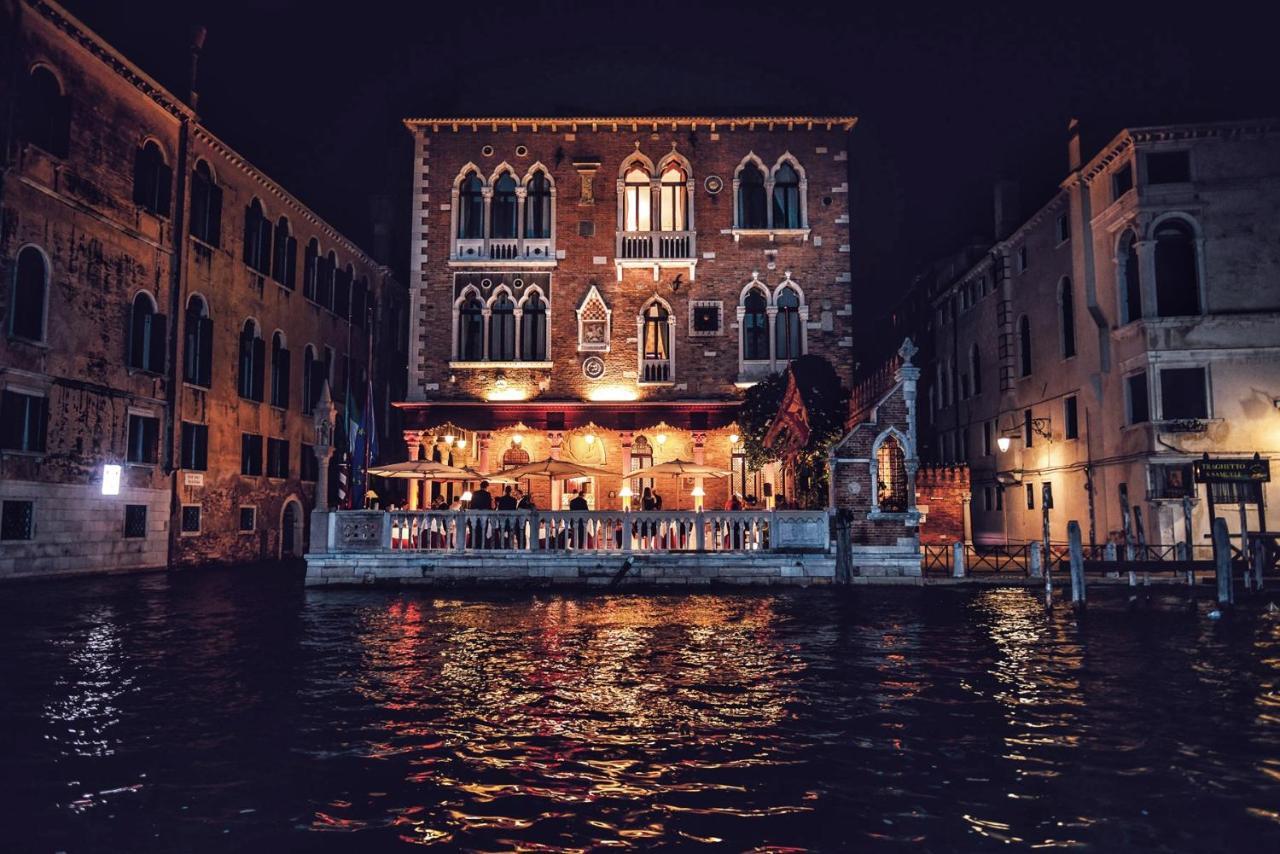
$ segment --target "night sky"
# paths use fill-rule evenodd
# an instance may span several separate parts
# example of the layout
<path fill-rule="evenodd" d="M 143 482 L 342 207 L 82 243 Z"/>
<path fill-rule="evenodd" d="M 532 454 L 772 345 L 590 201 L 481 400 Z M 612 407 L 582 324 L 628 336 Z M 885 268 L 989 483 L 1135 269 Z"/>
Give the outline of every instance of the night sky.
<path fill-rule="evenodd" d="M 991 183 L 1002 177 L 1020 182 L 1025 215 L 1045 202 L 1065 173 L 1065 127 L 1069 116 L 1081 117 L 1087 157 L 1124 126 L 1280 114 L 1280 66 L 1273 25 L 1258 9 L 1221 2 L 1188 4 L 1058 2 L 1036 10 L 999 4 L 666 2 L 436 2 L 327 4 L 302 0 L 66 0 L 67 7 L 175 93 L 185 93 L 188 35 L 195 22 L 209 28 L 200 74 L 201 115 L 212 129 L 344 232 L 369 247 L 369 195 L 387 194 L 395 204 L 397 244 L 391 263 L 403 274 L 407 259 L 409 137 L 398 121 L 408 115 L 727 114 L 855 114 L 853 260 L 858 297 L 872 310 L 885 306 L 916 271 L 971 238 L 991 236 Z"/>

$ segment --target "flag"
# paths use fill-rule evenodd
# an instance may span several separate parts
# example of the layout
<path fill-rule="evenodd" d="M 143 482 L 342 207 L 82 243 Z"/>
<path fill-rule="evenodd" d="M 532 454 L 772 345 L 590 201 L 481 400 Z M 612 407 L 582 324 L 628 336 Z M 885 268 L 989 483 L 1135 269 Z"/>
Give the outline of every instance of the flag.
<path fill-rule="evenodd" d="M 354 506 L 364 506 L 365 494 L 368 488 L 367 479 L 367 469 L 370 463 L 376 461 L 378 450 L 371 378 L 367 383 L 363 412 L 359 420 L 355 422 L 352 428 L 351 459 Z"/>

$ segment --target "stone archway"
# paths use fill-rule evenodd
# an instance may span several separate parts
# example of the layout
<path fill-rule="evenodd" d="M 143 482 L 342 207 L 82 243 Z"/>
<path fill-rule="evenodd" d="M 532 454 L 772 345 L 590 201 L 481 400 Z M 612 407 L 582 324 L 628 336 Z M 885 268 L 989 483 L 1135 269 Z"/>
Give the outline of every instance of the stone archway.
<path fill-rule="evenodd" d="M 295 497 L 290 496 L 285 502 L 281 512 L 280 529 L 280 555 L 282 559 L 293 557 L 301 557 L 305 552 L 306 541 L 305 536 L 305 516 L 301 502 Z"/>

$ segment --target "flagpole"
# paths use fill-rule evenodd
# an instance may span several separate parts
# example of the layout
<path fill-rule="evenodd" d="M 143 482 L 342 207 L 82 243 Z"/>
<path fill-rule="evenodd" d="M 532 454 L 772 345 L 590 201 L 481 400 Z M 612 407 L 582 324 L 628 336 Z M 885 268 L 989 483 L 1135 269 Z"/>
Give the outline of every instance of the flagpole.
<path fill-rule="evenodd" d="M 373 341 L 374 337 L 375 318 L 369 302 L 369 290 L 366 286 L 365 297 L 365 307 L 368 350 L 367 370 L 366 408 L 370 416 L 367 424 L 363 425 L 367 433 L 364 445 L 364 464 L 363 477 L 366 492 L 369 488 L 368 483 L 368 471 L 371 462 L 372 444 L 375 439 L 372 429 L 375 424 L 372 377 L 374 373 L 373 361 L 374 355 Z"/>

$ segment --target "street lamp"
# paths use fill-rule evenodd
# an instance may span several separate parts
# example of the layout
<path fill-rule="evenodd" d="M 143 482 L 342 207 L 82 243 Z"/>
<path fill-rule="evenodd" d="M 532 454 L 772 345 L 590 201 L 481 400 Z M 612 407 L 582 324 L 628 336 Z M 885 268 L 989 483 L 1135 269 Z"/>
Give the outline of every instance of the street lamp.
<path fill-rule="evenodd" d="M 1011 444 L 1011 440 L 1009 436 L 1001 435 L 997 440 L 997 445 L 1000 452 L 1003 453 L 1008 451 Z"/>
<path fill-rule="evenodd" d="M 695 511 L 702 511 L 703 507 L 703 499 L 705 495 L 705 491 L 701 485 L 697 485 L 692 490 L 691 494 L 695 500 Z"/>
<path fill-rule="evenodd" d="M 622 508 L 625 512 L 629 511 L 633 494 L 633 492 L 628 484 L 624 484 L 619 492 L 619 496 L 622 500 Z"/>

